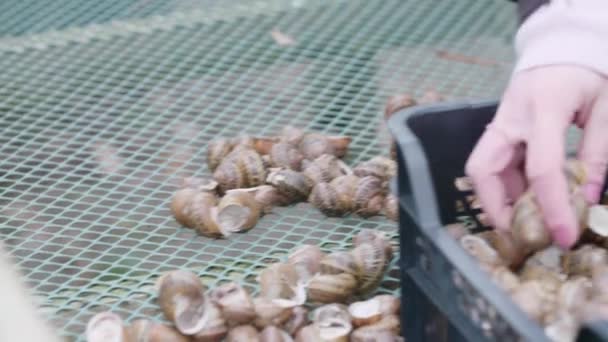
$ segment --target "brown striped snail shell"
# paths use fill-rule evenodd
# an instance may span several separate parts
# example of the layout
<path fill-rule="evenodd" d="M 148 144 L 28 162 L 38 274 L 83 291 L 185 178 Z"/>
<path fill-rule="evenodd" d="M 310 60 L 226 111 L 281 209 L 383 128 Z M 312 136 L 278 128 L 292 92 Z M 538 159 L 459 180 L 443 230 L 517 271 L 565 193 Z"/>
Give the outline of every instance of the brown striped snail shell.
<path fill-rule="evenodd" d="M 386 256 L 385 246 L 379 243 L 370 243 L 363 243 L 353 249 L 352 252 L 358 270 L 357 275 L 358 284 L 357 293 L 364 294 L 372 291 L 378 286 L 383 277 L 389 261 Z"/>
<path fill-rule="evenodd" d="M 380 301 L 376 298 L 372 298 L 367 300 L 355 302 L 350 304 L 348 308 L 349 313 L 351 317 L 352 324 L 356 327 L 367 325 L 374 323 L 378 321 L 383 317 L 380 304 L 381 305 Z"/>
<path fill-rule="evenodd" d="M 245 187 L 253 187 L 264 184 L 267 176 L 267 172 L 265 164 L 260 154 L 255 151 L 251 150 L 246 150 L 241 153 L 239 161 L 240 161 L 240 166 L 244 172 L 246 180 L 246 184 Z"/>
<path fill-rule="evenodd" d="M 371 176 L 367 176 L 360 179 L 354 198 L 354 202 L 357 214 L 363 217 L 370 217 L 379 214 L 383 207 L 386 192 L 380 179 Z"/>
<path fill-rule="evenodd" d="M 308 319 L 309 312 L 307 309 L 301 306 L 298 306 L 293 308 L 290 318 L 283 324 L 283 329 L 292 336 L 297 335 L 300 330 L 309 323 L 309 317 Z"/>
<path fill-rule="evenodd" d="M 352 174 L 352 171 L 349 166 L 337 157 L 329 154 L 323 154 L 311 161 L 307 160 L 303 160 L 302 165 L 302 173 L 306 176 L 315 184 L 321 182 L 329 182 L 335 178 L 344 175 Z"/>
<path fill-rule="evenodd" d="M 263 329 L 260 333 L 260 342 L 293 342 L 292 338 L 287 332 L 282 329 L 276 326 L 270 325 Z"/>
<path fill-rule="evenodd" d="M 272 299 L 263 297 L 257 297 L 253 299 L 256 316 L 254 323 L 255 326 L 262 329 L 269 325 L 281 326 L 283 324 L 290 318 L 293 311 L 293 307 L 283 307 L 275 303 Z"/>
<path fill-rule="evenodd" d="M 228 332 L 228 328 L 227 323 L 218 307 L 212 301 L 207 301 L 205 305 L 206 315 L 206 319 L 202 329 L 197 332 L 192 336 L 192 340 L 196 342 L 218 342 L 223 341 Z"/>
<path fill-rule="evenodd" d="M 206 156 L 208 168 L 213 172 L 220 164 L 225 157 L 231 152 L 234 146 L 233 142 L 229 139 L 223 138 L 219 138 L 208 143 L 207 148 L 207 152 Z"/>
<path fill-rule="evenodd" d="M 529 259 L 524 265 L 520 273 L 520 279 L 522 282 L 531 281 L 538 281 L 542 285 L 545 292 L 550 293 L 556 293 L 559 289 L 562 283 L 562 279 L 561 275 L 548 268 L 541 264 L 536 262 L 533 259 Z"/>
<path fill-rule="evenodd" d="M 253 195 L 256 201 L 264 213 L 270 213 L 273 207 L 278 206 L 284 206 L 290 204 L 291 200 L 281 193 L 274 187 L 266 184 L 255 187 L 240 189 L 232 189 L 227 191 L 226 195 L 236 192 L 247 192 Z"/>
<path fill-rule="evenodd" d="M 372 176 L 380 179 L 384 181 L 387 181 L 396 176 L 397 167 L 396 162 L 388 158 L 381 156 L 377 156 L 365 161 L 360 163 L 353 169 L 353 173 L 357 176 L 362 178 L 368 176 Z"/>
<path fill-rule="evenodd" d="M 244 147 L 240 148 L 235 148 L 222 162 L 215 170 L 212 177 L 218 182 L 219 191 L 225 192 L 231 189 L 255 187 L 264 183 L 267 175 L 265 164 L 261 156 L 254 149 Z"/>
<path fill-rule="evenodd" d="M 600 247 L 592 245 L 585 245 L 575 250 L 570 250 L 563 254 L 562 259 L 562 266 L 565 272 L 570 275 L 576 275 L 591 276 L 594 268 L 597 267 L 608 264 L 608 251 Z"/>
<path fill-rule="evenodd" d="M 352 174 L 338 176 L 332 180 L 331 180 L 330 184 L 335 190 L 338 196 L 340 201 L 343 205 L 346 208 L 350 211 L 355 208 L 354 200 L 357 189 L 359 184 L 360 178 Z"/>
<path fill-rule="evenodd" d="M 299 280 L 306 281 L 309 279 L 320 270 L 320 264 L 325 255 L 317 245 L 306 244 L 296 249 L 288 256 L 287 262 L 295 266 Z"/>
<path fill-rule="evenodd" d="M 307 133 L 302 138 L 299 144 L 299 148 L 306 159 L 312 160 L 324 154 L 329 154 L 341 158 L 345 156 L 352 139 L 347 136 L 328 136 L 317 133 Z"/>
<path fill-rule="evenodd" d="M 186 335 L 191 335 L 200 331 L 205 323 L 205 318 L 207 307 L 207 301 L 204 294 L 205 288 L 197 275 L 189 271 L 181 270 L 174 270 L 164 274 L 157 280 L 158 296 L 158 300 L 161 310 L 166 318 L 174 324 L 179 332 Z"/>
<path fill-rule="evenodd" d="M 333 274 L 348 273 L 356 275 L 358 271 L 353 254 L 349 251 L 337 251 L 327 255 L 321 260 L 320 265 L 320 269 L 321 273 L 326 274 Z"/>
<path fill-rule="evenodd" d="M 341 217 L 348 213 L 350 207 L 342 199 L 330 183 L 321 182 L 323 183 L 317 183 L 312 190 L 307 201 L 313 206 L 321 211 L 325 215 L 331 217 Z"/>
<path fill-rule="evenodd" d="M 501 259 L 505 264 L 514 269 L 520 267 L 528 255 L 522 246 L 518 246 L 517 242 L 513 236 L 512 232 L 508 231 L 489 230 L 476 234 L 490 244 L 490 246 L 497 251 Z"/>
<path fill-rule="evenodd" d="M 241 325 L 231 329 L 228 333 L 226 337 L 226 342 L 261 342 L 260 339 L 259 334 L 257 329 L 251 325 Z"/>
<path fill-rule="evenodd" d="M 306 298 L 305 283 L 299 277 L 298 269 L 294 265 L 287 263 L 275 263 L 270 265 L 259 273 L 258 278 L 258 282 L 260 286 L 260 296 L 271 299 L 278 305 L 286 307 L 293 307 L 304 304 Z"/>
<path fill-rule="evenodd" d="M 312 185 L 308 178 L 305 177 L 302 173 L 287 169 L 276 169 L 269 174 L 266 181 L 270 184 L 277 188 L 277 190 L 293 201 L 297 202 L 306 200 L 311 191 Z"/>
<path fill-rule="evenodd" d="M 125 328 L 122 318 L 118 315 L 112 312 L 102 312 L 93 316 L 87 323 L 85 335 L 88 342 L 128 342 L 128 329 Z"/>
<path fill-rule="evenodd" d="M 384 232 L 377 230 L 367 229 L 363 229 L 353 237 L 353 245 L 356 247 L 364 243 L 377 243 L 381 245 L 384 250 L 387 260 L 390 261 L 393 256 L 393 248 L 390 240 Z"/>
<path fill-rule="evenodd" d="M 217 287 L 210 292 L 209 298 L 219 307 L 224 318 L 230 323 L 242 324 L 250 322 L 255 318 L 255 310 L 252 299 L 247 291 L 240 285 L 234 282 L 229 282 Z"/>
<path fill-rule="evenodd" d="M 274 145 L 270 152 L 270 157 L 271 165 L 275 167 L 291 169 L 296 171 L 300 171 L 302 162 L 304 158 L 300 152 L 295 146 L 290 144 L 286 142 L 282 142 Z"/>
<path fill-rule="evenodd" d="M 175 193 L 171 202 L 171 211 L 176 220 L 181 224 L 189 228 L 193 228 L 199 230 L 199 226 L 205 226 L 211 224 L 208 220 L 208 211 L 217 204 L 217 198 L 213 192 L 202 191 L 192 188 L 182 188 Z"/>
<path fill-rule="evenodd" d="M 129 342 L 137 342 L 141 341 L 154 342 L 189 342 L 190 338 L 183 335 L 173 327 L 163 324 L 157 323 L 147 319 L 138 319 L 133 321 L 128 328 L 129 336 Z"/>
<path fill-rule="evenodd" d="M 245 191 L 235 191 L 226 194 L 218 203 L 216 221 L 224 235 L 226 236 L 232 233 L 246 231 L 254 227 L 257 223 L 261 215 L 261 206 L 249 192 Z"/>
<path fill-rule="evenodd" d="M 386 197 L 384 203 L 384 207 L 383 211 L 385 216 L 390 220 L 398 222 L 399 218 L 399 206 L 397 197 L 393 194 L 389 193 Z"/>
<path fill-rule="evenodd" d="M 357 285 L 357 279 L 352 274 L 346 273 L 342 273 L 340 274 L 317 274 L 311 278 L 308 284 L 307 293 L 308 298 L 311 302 L 322 303 L 342 303 L 349 299 L 355 292 Z"/>

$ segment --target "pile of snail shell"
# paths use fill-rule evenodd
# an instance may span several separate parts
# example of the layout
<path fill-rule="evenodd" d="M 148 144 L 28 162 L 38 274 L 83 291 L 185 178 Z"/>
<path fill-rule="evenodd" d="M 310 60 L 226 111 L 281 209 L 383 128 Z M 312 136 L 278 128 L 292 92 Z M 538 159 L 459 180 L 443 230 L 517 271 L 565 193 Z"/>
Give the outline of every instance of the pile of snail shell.
<path fill-rule="evenodd" d="M 224 283 L 213 289 L 207 289 L 195 273 L 185 270 L 173 270 L 162 275 L 157 282 L 158 302 L 163 315 L 171 324 L 165 324 L 142 318 L 133 320 L 130 324 L 125 323 L 119 315 L 109 311 L 98 313 L 87 324 L 86 337 L 88 342 L 133 342 L 137 341 L 198 342 L 222 341 L 245 342 L 288 342 L 292 341 L 309 342 L 323 341 L 332 342 L 362 342 L 366 341 L 395 342 L 404 340 L 400 337 L 400 299 L 391 295 L 379 294 L 367 299 L 349 297 L 355 293 L 332 295 L 342 290 L 339 278 L 332 278 L 316 290 L 309 291 L 315 277 L 349 275 L 352 270 L 337 270 L 349 266 L 331 257 L 334 253 L 325 255 L 317 246 L 305 245 L 292 252 L 286 263 L 273 265 L 260 273 L 260 294 L 254 297 L 243 287 L 235 282 Z M 383 235 L 373 231 L 363 231 L 354 238 L 353 256 L 357 255 L 357 249 L 363 247 L 369 250 L 378 250 L 382 264 L 390 247 Z M 360 295 L 371 291 L 377 283 L 377 274 L 366 276 L 361 272 L 372 271 L 370 262 L 362 263 L 354 259 L 352 267 L 360 269 L 355 272 Z M 367 251 L 360 251 L 359 257 L 366 256 Z M 314 295 L 319 289 L 324 295 Z"/>
<path fill-rule="evenodd" d="M 571 191 L 571 196 L 582 230 L 581 238 L 571 250 L 565 250 L 553 245 L 544 225 L 534 198 L 530 193 L 524 193 L 515 205 L 511 231 L 507 232 L 492 230 L 470 235 L 462 225 L 453 224 L 446 227 L 451 235 L 459 240 L 461 247 L 476 259 L 497 285 L 506 292 L 525 314 L 544 327 L 546 335 L 552 340 L 558 342 L 574 342 L 581 326 L 586 322 L 596 319 L 608 319 L 608 233 L 608 207 L 601 205 L 588 206 L 579 191 L 580 185 L 585 183 L 584 169 L 577 160 L 569 160 L 566 171 Z"/>
<path fill-rule="evenodd" d="M 171 202 L 171 211 L 176 220 L 184 226 L 195 229 L 204 236 L 216 238 L 226 237 L 234 233 L 244 232 L 254 227 L 261 216 L 272 211 L 273 207 L 308 201 L 326 215 L 338 217 L 353 213 L 365 218 L 377 215 L 383 215 L 396 222 L 398 218 L 398 206 L 396 198 L 389 190 L 389 181 L 396 175 L 397 167 L 395 161 L 386 157 L 376 156 L 351 168 L 341 160 L 347 152 L 352 138 L 345 136 L 328 136 L 318 133 L 307 133 L 289 126 L 284 128 L 282 134 L 276 137 L 254 137 L 222 138 L 210 142 L 207 147 L 207 165 L 213 173 L 213 180 L 186 178 L 181 187 L 174 195 Z"/>

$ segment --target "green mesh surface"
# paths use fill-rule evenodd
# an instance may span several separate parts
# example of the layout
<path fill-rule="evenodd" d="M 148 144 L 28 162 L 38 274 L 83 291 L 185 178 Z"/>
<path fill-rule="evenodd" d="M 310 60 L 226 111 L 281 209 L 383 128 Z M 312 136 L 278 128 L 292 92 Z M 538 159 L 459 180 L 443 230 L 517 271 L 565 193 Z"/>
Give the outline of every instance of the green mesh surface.
<path fill-rule="evenodd" d="M 248 133 L 268 136 L 287 124 L 332 133 L 352 135 L 354 141 L 346 162 L 353 164 L 386 151 L 386 131 L 379 122 L 387 96 L 400 92 L 422 93 L 433 88 L 450 99 L 498 97 L 509 74 L 512 59 L 511 40 L 515 22 L 514 10 L 508 1 L 289 1 L 225 2 L 225 6 L 207 7 L 203 3 L 144 1 L 148 6 L 134 7 L 136 2 L 96 2 L 58 1 L 49 6 L 0 7 L 0 81 L 0 232 L 46 314 L 66 338 L 81 340 L 87 319 L 101 310 L 113 310 L 127 320 L 144 316 L 162 319 L 155 300 L 154 281 L 162 272 L 181 267 L 197 272 L 209 287 L 230 280 L 241 281 L 255 292 L 255 274 L 266 264 L 280 260 L 294 247 L 305 243 L 318 244 L 327 251 L 349 247 L 353 234 L 364 228 L 381 229 L 397 239 L 397 225 L 384 219 L 328 219 L 306 204 L 275 210 L 248 233 L 221 240 L 206 239 L 176 224 L 170 213 L 168 204 L 182 176 L 209 176 L 204 160 L 205 144 L 214 137 Z M 495 65 L 465 63 L 437 57 L 438 49 L 494 61 Z M 396 259 L 379 292 L 400 293 Z M 296 39 L 294 46 L 278 46 L 269 34 L 274 27 Z"/>

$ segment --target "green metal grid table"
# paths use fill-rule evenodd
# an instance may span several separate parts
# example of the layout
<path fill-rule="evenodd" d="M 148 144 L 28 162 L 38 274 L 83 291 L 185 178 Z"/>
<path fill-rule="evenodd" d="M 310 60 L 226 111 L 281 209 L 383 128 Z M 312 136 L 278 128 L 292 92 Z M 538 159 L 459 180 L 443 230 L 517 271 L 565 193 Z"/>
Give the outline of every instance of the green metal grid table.
<path fill-rule="evenodd" d="M 252 231 L 223 240 L 209 240 L 179 226 L 169 212 L 169 201 L 182 176 L 210 176 L 204 161 L 205 145 L 211 138 L 246 133 L 268 136 L 287 124 L 324 132 L 349 135 L 354 138 L 346 162 L 353 164 L 387 151 L 387 133 L 381 123 L 383 106 L 388 96 L 405 91 L 419 96 L 432 88 L 448 98 L 497 98 L 505 84 L 511 68 L 511 40 L 515 25 L 514 7 L 507 1 L 364 1 L 272 1 L 106 1 L 88 2 L 61 0 L 42 7 L 36 2 L 5 1 L 0 6 L 0 233 L 47 316 L 68 340 L 83 340 L 84 325 L 94 313 L 111 309 L 127 320 L 144 316 L 162 319 L 155 300 L 154 281 L 164 271 L 183 267 L 198 273 L 208 286 L 236 279 L 255 292 L 255 276 L 259 269 L 286 256 L 291 249 L 303 243 L 319 244 L 325 251 L 349 247 L 352 236 L 362 228 L 381 229 L 397 239 L 397 225 L 382 218 L 363 220 L 355 217 L 328 219 L 305 203 L 277 210 L 262 219 Z M 379 292 L 399 293 L 399 275 L 395 258 Z M 294 38 L 295 45 L 278 45 L 270 33 L 274 28 Z M 475 59 L 448 58 L 464 55 Z"/>

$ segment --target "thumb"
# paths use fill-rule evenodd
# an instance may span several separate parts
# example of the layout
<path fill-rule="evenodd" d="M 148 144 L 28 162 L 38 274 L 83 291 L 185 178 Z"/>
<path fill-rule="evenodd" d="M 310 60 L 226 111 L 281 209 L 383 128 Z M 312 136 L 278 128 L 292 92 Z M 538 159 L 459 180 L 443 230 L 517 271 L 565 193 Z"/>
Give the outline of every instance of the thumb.
<path fill-rule="evenodd" d="M 584 191 L 587 201 L 594 204 L 599 201 L 605 180 L 606 174 L 608 167 L 608 137 L 606 133 L 608 130 L 608 96 L 601 96 L 596 102 L 592 109 L 588 120 L 584 127 L 584 131 L 578 158 L 583 164 L 587 172 L 587 182 L 584 186 Z"/>

